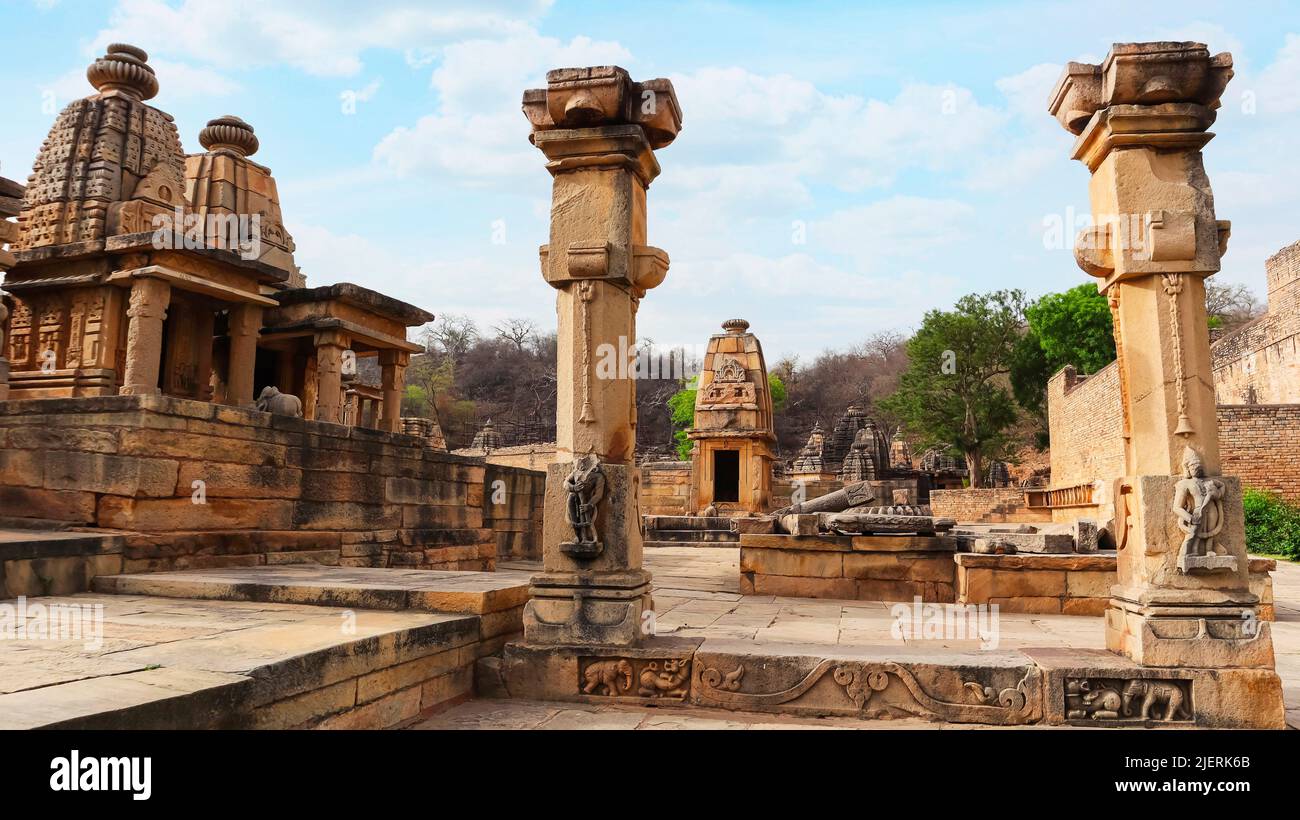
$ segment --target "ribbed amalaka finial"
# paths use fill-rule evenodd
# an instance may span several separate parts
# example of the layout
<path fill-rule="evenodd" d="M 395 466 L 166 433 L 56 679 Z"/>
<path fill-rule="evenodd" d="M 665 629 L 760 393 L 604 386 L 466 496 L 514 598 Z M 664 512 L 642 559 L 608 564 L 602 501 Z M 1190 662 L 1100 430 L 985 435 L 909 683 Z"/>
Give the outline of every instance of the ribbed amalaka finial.
<path fill-rule="evenodd" d="M 253 127 L 239 117 L 231 115 L 224 115 L 208 122 L 205 128 L 199 132 L 199 143 L 208 151 L 229 150 L 243 156 L 250 156 L 258 150 L 259 142 L 254 133 Z"/>
<path fill-rule="evenodd" d="M 114 43 L 107 47 L 105 55 L 97 59 L 87 68 L 87 78 L 98 92 L 120 91 L 141 100 L 150 99 L 158 94 L 159 84 L 152 67 L 147 64 L 148 55 L 144 50 L 128 44 Z"/>

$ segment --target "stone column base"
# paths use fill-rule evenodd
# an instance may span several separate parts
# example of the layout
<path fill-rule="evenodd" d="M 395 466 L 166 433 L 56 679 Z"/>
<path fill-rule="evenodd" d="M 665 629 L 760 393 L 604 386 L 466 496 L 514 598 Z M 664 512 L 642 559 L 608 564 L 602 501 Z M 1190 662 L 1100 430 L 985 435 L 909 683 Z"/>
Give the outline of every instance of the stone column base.
<path fill-rule="evenodd" d="M 1147 667 L 1239 668 L 1274 669 L 1274 658 L 1270 623 L 1259 618 L 1257 609 L 1253 605 L 1233 606 L 1155 606 L 1113 597 L 1105 613 L 1106 643 L 1108 649 Z"/>
<path fill-rule="evenodd" d="M 523 612 L 524 641 L 534 645 L 604 645 L 626 647 L 638 644 L 648 629 L 642 614 L 652 610 L 650 574 L 640 570 L 622 572 L 570 573 L 559 572 L 543 573 L 533 577 L 529 600 Z"/>
<path fill-rule="evenodd" d="M 1043 718 L 1046 723 L 1098 727 L 1171 727 L 1285 729 L 1285 709 L 1280 676 L 1270 669 L 1151 668 L 1099 650 L 1053 648 L 1024 650 L 1040 668 L 1043 676 Z"/>

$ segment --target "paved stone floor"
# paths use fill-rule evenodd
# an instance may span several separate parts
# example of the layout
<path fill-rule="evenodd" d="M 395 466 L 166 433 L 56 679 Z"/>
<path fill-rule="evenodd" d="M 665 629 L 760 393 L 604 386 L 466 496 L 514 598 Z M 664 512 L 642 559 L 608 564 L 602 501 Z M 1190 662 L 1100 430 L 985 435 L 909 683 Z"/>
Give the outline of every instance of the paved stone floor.
<path fill-rule="evenodd" d="M 690 637 L 723 638 L 787 644 L 834 645 L 877 645 L 893 643 L 890 631 L 893 621 L 888 603 L 739 595 L 739 547 L 675 547 L 646 549 L 645 566 L 653 573 L 657 634 Z M 1272 624 L 1277 670 L 1282 678 L 1289 726 L 1300 729 L 1300 564 L 1279 560 L 1274 576 L 1274 595 L 1277 620 Z M 999 613 L 998 649 L 1056 646 L 1104 649 L 1104 630 L 1099 617 Z M 906 640 L 936 649 L 979 649 L 977 640 Z M 546 708 L 570 710 L 567 720 L 578 720 L 587 712 L 595 724 L 607 720 L 601 711 L 549 704 Z M 521 570 L 538 569 L 538 565 L 525 562 L 509 562 L 500 567 Z"/>

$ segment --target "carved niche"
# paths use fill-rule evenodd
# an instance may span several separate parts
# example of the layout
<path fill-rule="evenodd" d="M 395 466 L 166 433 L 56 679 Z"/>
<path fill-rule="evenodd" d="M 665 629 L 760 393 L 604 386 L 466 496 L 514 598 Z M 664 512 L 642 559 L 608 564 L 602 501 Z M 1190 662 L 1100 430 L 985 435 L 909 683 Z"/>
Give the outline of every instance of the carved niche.
<path fill-rule="evenodd" d="M 562 486 L 566 496 L 566 521 L 573 530 L 575 539 L 561 543 L 560 548 L 564 554 L 579 558 L 594 558 L 603 552 L 603 544 L 600 540 L 597 524 L 598 509 L 605 492 L 606 480 L 598 458 L 593 452 L 576 459 L 572 472 L 564 479 Z"/>
<path fill-rule="evenodd" d="M 714 380 L 705 388 L 701 403 L 707 405 L 751 405 L 756 403 L 756 392 L 755 385 L 747 379 L 747 373 L 743 365 L 736 358 L 726 357 L 721 365 L 714 370 Z"/>

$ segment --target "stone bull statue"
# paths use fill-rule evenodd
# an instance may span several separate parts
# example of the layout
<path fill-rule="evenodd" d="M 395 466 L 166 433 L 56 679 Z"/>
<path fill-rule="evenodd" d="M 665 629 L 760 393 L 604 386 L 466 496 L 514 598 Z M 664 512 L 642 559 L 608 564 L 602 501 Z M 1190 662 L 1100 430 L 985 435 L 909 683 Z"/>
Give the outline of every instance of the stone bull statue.
<path fill-rule="evenodd" d="M 262 391 L 256 403 L 257 410 L 274 414 L 293 417 L 302 417 L 302 402 L 296 395 L 281 393 L 275 386 L 267 386 Z"/>

